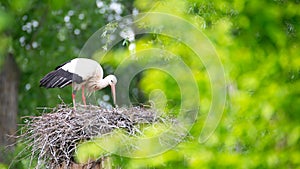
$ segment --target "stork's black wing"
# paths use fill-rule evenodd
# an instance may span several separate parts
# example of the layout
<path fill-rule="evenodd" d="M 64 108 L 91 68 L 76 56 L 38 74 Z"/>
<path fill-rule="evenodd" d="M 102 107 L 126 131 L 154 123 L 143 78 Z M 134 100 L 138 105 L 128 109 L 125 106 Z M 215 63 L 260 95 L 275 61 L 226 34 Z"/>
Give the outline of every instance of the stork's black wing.
<path fill-rule="evenodd" d="M 60 68 L 57 69 L 49 73 L 40 80 L 40 86 L 48 88 L 53 88 L 57 87 L 62 88 L 72 83 L 72 82 L 81 83 L 83 82 L 83 79 L 79 75 L 72 73 Z"/>

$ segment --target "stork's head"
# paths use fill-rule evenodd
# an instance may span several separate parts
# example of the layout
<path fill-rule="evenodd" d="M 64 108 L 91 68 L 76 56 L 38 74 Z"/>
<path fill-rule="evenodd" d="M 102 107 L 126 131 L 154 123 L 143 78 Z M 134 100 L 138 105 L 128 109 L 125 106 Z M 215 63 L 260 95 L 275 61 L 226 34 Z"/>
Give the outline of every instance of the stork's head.
<path fill-rule="evenodd" d="M 117 81 L 117 80 L 116 76 L 112 75 L 108 75 L 105 79 L 107 79 L 107 80 L 109 84 L 110 85 L 116 85 Z"/>
<path fill-rule="evenodd" d="M 111 87 L 111 90 L 113 98 L 113 101 L 116 106 L 116 99 L 115 86 L 117 82 L 117 80 L 116 76 L 112 75 L 107 75 L 109 76 L 105 77 L 105 81 L 106 79 L 108 83 Z"/>

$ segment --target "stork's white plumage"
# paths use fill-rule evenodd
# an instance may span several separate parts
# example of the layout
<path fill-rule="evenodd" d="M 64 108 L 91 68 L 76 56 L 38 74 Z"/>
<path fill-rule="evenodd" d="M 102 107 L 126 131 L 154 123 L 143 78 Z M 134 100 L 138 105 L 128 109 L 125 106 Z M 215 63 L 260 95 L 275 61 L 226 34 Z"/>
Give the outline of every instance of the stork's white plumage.
<path fill-rule="evenodd" d="M 73 88 L 72 96 L 74 109 L 75 107 L 75 95 L 78 90 L 82 89 L 82 99 L 85 105 L 86 101 L 84 93 L 84 88 L 88 89 L 87 90 L 87 95 L 89 95 L 93 92 L 101 89 L 106 87 L 110 84 L 113 97 L 114 104 L 116 104 L 115 87 L 117 82 L 117 78 L 113 75 L 108 75 L 103 80 L 103 70 L 99 63 L 93 60 L 85 58 L 76 58 L 59 66 L 55 68 L 55 70 L 49 73 L 40 80 L 40 86 L 48 88 L 62 88 L 68 85 L 72 84 Z"/>

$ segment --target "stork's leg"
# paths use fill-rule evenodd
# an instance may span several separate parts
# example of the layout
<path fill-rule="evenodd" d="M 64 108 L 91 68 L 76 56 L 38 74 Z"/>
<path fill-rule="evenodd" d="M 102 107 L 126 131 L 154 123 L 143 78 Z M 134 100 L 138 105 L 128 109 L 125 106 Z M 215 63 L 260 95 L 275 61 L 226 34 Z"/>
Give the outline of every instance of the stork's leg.
<path fill-rule="evenodd" d="M 86 106 L 86 98 L 84 92 L 84 86 L 82 86 L 82 100 L 85 106 Z"/>
<path fill-rule="evenodd" d="M 76 111 L 75 98 L 76 94 L 76 90 L 73 90 L 72 94 L 73 106 Z"/>

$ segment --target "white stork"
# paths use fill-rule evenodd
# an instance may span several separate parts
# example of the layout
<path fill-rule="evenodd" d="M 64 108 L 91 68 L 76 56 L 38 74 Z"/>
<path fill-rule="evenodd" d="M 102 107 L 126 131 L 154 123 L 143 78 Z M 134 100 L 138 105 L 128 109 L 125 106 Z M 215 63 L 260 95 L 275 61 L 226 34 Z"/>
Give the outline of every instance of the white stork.
<path fill-rule="evenodd" d="M 84 93 L 84 88 L 88 89 L 87 90 L 87 97 L 93 92 L 101 89 L 106 87 L 110 84 L 114 104 L 116 104 L 115 86 L 117 82 L 117 78 L 113 75 L 108 75 L 103 80 L 103 70 L 99 63 L 93 60 L 85 58 L 76 58 L 57 67 L 52 71 L 45 76 L 40 80 L 40 86 L 48 88 L 56 88 L 54 87 L 62 88 L 68 85 L 72 84 L 73 88 L 72 97 L 74 109 L 75 107 L 75 95 L 78 90 L 82 89 L 82 101 L 86 106 L 86 99 Z"/>

